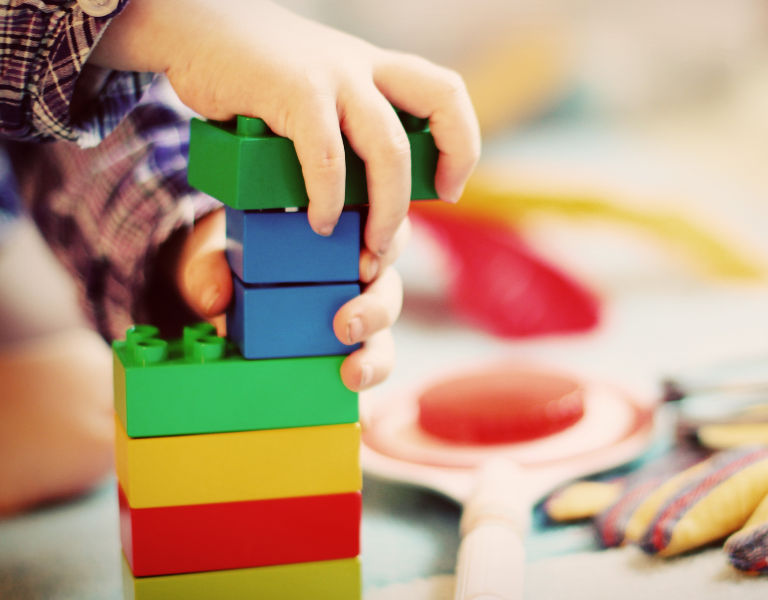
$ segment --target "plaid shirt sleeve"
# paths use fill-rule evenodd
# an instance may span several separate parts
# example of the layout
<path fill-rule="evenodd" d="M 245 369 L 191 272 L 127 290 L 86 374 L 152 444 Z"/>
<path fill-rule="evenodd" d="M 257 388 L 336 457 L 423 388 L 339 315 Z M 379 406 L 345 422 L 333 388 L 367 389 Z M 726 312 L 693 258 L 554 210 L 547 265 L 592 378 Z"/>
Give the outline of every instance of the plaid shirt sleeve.
<path fill-rule="evenodd" d="M 84 13 L 77 3 L 71 0 L 0 0 L 0 136 L 10 139 L 36 142 L 58 140 L 75 141 L 84 148 L 96 145 L 110 133 L 138 101 L 154 77 L 147 73 L 109 72 L 81 116 L 73 117 L 69 112 L 76 83 L 90 53 L 112 18 L 121 12 L 129 0 L 120 0 L 115 10 L 105 17 L 93 17 Z"/>
<path fill-rule="evenodd" d="M 11 149 L 22 198 L 31 204 L 35 221 L 54 252 L 75 279 L 86 314 L 102 335 L 109 340 L 123 337 L 128 326 L 148 319 L 146 287 L 160 245 L 177 229 L 187 226 L 221 205 L 213 199 L 191 188 L 187 182 L 190 111 L 181 104 L 165 78 L 160 77 L 146 92 L 139 103 L 105 140 L 95 147 L 84 149 L 71 142 L 48 144 L 13 144 Z"/>

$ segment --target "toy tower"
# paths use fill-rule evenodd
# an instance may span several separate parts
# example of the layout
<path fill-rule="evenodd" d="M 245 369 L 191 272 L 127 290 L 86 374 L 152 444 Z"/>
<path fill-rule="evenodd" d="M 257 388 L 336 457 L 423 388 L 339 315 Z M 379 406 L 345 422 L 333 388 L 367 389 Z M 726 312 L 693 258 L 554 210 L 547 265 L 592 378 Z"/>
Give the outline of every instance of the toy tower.
<path fill-rule="evenodd" d="M 360 552 L 361 482 L 357 396 L 343 385 L 338 371 L 346 355 L 355 349 L 337 340 L 331 325 L 337 309 L 360 293 L 358 265 L 367 198 L 364 165 L 345 142 L 347 170 L 345 208 L 331 237 L 320 237 L 309 228 L 306 212 L 308 197 L 292 141 L 272 134 L 261 119 L 239 117 L 234 123 L 192 122 L 189 183 L 227 204 L 227 255 L 234 278 L 233 302 L 227 317 L 229 339 L 219 338 L 208 323 L 185 328 L 182 340 L 161 340 L 155 327 L 138 325 L 128 330 L 125 341 L 113 343 L 117 424 L 117 452 L 125 597 L 132 600 L 359 600 L 361 596 Z M 412 198 L 435 198 L 434 179 L 438 153 L 425 121 L 400 114 L 412 145 Z"/>

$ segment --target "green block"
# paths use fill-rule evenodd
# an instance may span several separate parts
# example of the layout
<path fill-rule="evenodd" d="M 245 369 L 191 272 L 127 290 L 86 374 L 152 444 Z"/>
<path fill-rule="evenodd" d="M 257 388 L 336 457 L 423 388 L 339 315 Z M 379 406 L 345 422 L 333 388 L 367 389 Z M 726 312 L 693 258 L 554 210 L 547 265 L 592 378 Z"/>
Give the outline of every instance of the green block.
<path fill-rule="evenodd" d="M 113 342 L 115 403 L 116 411 L 130 437 L 150 437 L 272 429 L 353 423 L 358 421 L 357 394 L 345 387 L 340 378 L 340 366 L 346 356 L 330 356 L 285 359 L 245 360 L 232 343 L 216 336 L 213 327 L 208 324 L 185 328 L 184 339 L 170 342 L 157 338 L 157 328 L 139 325 L 128 330 L 126 341 Z"/>
<path fill-rule="evenodd" d="M 138 578 L 133 576 L 127 563 L 123 557 L 123 584 L 125 600 L 334 600 L 362 600 L 361 567 L 359 558 L 262 567 L 245 569 Z"/>
<path fill-rule="evenodd" d="M 238 210 L 306 207 L 309 202 L 300 164 L 292 140 L 273 134 L 262 120 L 239 116 L 236 122 L 220 123 L 192 119 L 188 176 L 190 185 Z M 412 179 L 411 199 L 437 199 L 434 181 L 439 153 L 425 119 L 418 119 L 404 113 L 399 113 L 411 145 Z M 360 205 L 368 203 L 367 183 L 364 162 L 352 150 L 345 137 L 344 146 L 346 165 L 345 205 Z"/>

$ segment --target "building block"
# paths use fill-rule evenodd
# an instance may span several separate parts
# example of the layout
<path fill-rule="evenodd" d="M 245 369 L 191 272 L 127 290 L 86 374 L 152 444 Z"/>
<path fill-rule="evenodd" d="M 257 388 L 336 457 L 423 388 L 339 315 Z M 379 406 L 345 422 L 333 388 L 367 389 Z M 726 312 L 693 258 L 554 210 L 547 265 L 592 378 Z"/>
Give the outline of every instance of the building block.
<path fill-rule="evenodd" d="M 188 176 L 190 185 L 233 208 L 243 210 L 306 207 L 309 201 L 300 164 L 292 140 L 273 134 L 262 120 L 239 116 L 236 121 L 223 123 L 192 119 Z M 411 151 L 411 199 L 437 199 L 434 181 L 439 153 L 426 120 L 399 113 L 409 140 Z M 353 152 L 345 137 L 344 146 L 346 165 L 345 205 L 359 205 L 368 203 L 367 183 L 364 162 Z"/>
<path fill-rule="evenodd" d="M 360 284 L 331 284 L 276 286 L 249 286 L 233 276 L 233 300 L 227 315 L 227 329 L 229 337 L 235 342 L 246 359 L 282 358 L 348 354 L 359 348 L 359 344 L 345 346 L 335 335 L 332 324 L 336 312 L 347 302 L 360 294 Z"/>
<path fill-rule="evenodd" d="M 359 259 L 361 243 L 361 214 L 356 210 L 343 210 L 332 235 L 326 237 L 316 234 L 309 225 L 306 211 L 288 212 L 241 211 L 226 207 L 227 257 L 231 270 L 246 284 L 304 283 L 323 282 L 356 282 L 359 278 Z"/>
<path fill-rule="evenodd" d="M 274 499 L 242 502 L 134 509 L 130 507 L 123 491 L 119 488 L 121 536 L 123 550 L 133 573 L 136 577 L 231 569 L 357 557 L 360 551 L 361 492 L 332 495 Z"/>
<path fill-rule="evenodd" d="M 125 600 L 344 600 L 362 600 L 361 564 L 358 558 L 347 559 L 222 571 L 151 577 L 134 577 L 125 559 L 123 559 L 123 584 Z"/>
<path fill-rule="evenodd" d="M 210 324 L 205 323 L 184 329 L 184 338 L 166 343 L 166 351 L 154 362 L 146 360 L 144 354 L 151 353 L 159 340 L 156 327 L 137 325 L 128 331 L 126 341 L 113 342 L 115 409 L 129 437 L 149 437 L 354 423 L 358 420 L 357 394 L 346 389 L 338 373 L 345 356 L 338 356 L 250 361 L 244 359 L 234 344 L 226 341 L 221 357 L 215 356 L 224 340 L 214 336 L 215 330 Z"/>
<path fill-rule="evenodd" d="M 233 502 L 277 498 L 339 494 L 358 491 L 362 488 L 359 458 L 360 428 L 358 423 L 312 427 L 151 438 L 129 438 L 116 417 L 116 464 L 118 477 L 131 507 L 138 508 Z"/>

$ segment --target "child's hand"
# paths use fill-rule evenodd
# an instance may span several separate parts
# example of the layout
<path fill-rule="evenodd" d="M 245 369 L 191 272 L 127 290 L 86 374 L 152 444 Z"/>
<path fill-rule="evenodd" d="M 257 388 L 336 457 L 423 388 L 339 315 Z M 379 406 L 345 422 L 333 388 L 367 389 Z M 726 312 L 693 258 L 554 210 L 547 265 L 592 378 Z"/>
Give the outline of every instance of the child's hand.
<path fill-rule="evenodd" d="M 428 119 L 440 153 L 435 186 L 441 199 L 456 202 L 480 154 L 479 130 L 467 92 L 459 76 L 417 57 L 378 49 L 363 41 L 306 20 L 268 1 L 231 0 L 223 4 L 201 0 L 132 0 L 126 9 L 112 22 L 89 60 L 112 69 L 164 72 L 183 102 L 208 119 L 225 120 L 239 114 L 263 118 L 275 133 L 293 139 L 301 164 L 310 200 L 309 219 L 314 230 L 326 236 L 332 232 L 344 203 L 345 165 L 341 132 L 345 134 L 356 153 L 365 161 L 369 187 L 370 209 L 361 261 L 361 281 L 369 284 L 364 293 L 341 308 L 334 320 L 334 332 L 344 343 L 365 342 L 364 346 L 345 360 L 341 376 L 348 387 L 359 390 L 385 379 L 395 360 L 389 328 L 399 314 L 402 298 L 400 277 L 389 267 L 407 241 L 410 231 L 406 216 L 410 195 L 410 150 L 407 137 L 390 103 L 416 116 Z M 199 222 L 184 243 L 175 271 L 177 284 L 188 304 L 206 319 L 220 316 L 231 298 L 232 280 L 224 255 L 224 215 L 220 210 Z"/>
<path fill-rule="evenodd" d="M 116 69 L 164 72 L 183 102 L 206 118 L 225 120 L 237 114 L 262 117 L 276 134 L 293 139 L 301 163 L 310 200 L 309 219 L 315 232 L 330 235 L 343 207 L 345 170 L 341 132 L 366 163 L 371 209 L 365 233 L 365 245 L 374 255 L 385 256 L 406 214 L 410 195 L 410 151 L 407 136 L 389 102 L 414 115 L 428 119 L 440 153 L 435 186 L 441 199 L 456 202 L 478 158 L 480 147 L 479 130 L 465 86 L 458 75 L 414 56 L 379 49 L 363 41 L 302 18 L 265 0 L 231 0 L 222 3 L 205 0 L 132 0 L 125 10 L 112 22 L 88 61 Z"/>
<path fill-rule="evenodd" d="M 410 235 L 410 222 L 406 219 L 399 228 L 388 251 L 382 256 L 373 255 L 366 249 L 361 250 L 360 277 L 362 282 L 368 284 L 361 295 L 345 304 L 336 314 L 333 325 L 337 337 L 346 344 L 364 342 L 364 346 L 347 357 L 341 368 L 342 379 L 349 388 L 356 391 L 376 384 L 385 379 L 394 365 L 395 353 L 390 328 L 399 315 L 402 301 L 402 287 L 400 277 L 391 265 L 408 242 Z M 225 326 L 224 319 L 220 316 L 230 302 L 232 291 L 232 276 L 224 254 L 225 242 L 225 215 L 223 210 L 218 210 L 199 221 L 183 242 L 175 269 L 176 283 L 187 304 L 201 316 L 215 322 L 220 334 L 224 334 Z"/>

